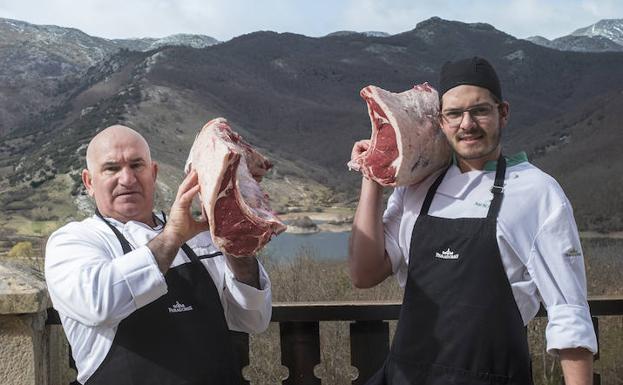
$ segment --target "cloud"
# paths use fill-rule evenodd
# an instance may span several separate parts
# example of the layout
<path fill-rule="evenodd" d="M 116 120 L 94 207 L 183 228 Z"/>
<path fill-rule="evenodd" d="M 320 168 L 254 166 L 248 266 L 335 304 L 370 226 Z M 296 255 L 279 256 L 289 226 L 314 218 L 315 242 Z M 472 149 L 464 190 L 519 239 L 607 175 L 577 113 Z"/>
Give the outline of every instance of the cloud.
<path fill-rule="evenodd" d="M 87 0 L 78 2 L 67 0 L 22 0 L 18 2 L 12 1 L 0 0 L 0 16 L 26 21 L 36 24 L 50 24 L 77 28 L 89 34 L 109 38 L 138 37 L 160 37 L 176 33 L 193 33 L 206 34 L 221 40 L 227 40 L 232 37 L 259 30 L 290 31 L 315 36 L 324 35 L 340 22 L 336 19 L 340 13 L 341 5 L 329 0 L 306 1 L 272 0 L 256 1 L 234 0 Z"/>
<path fill-rule="evenodd" d="M 541 35 L 551 39 L 567 35 L 579 28 L 588 26 L 604 18 L 610 18 L 623 16 L 623 7 L 619 6 L 618 13 L 613 6 L 606 10 L 603 6 L 606 2 L 599 1 L 599 5 L 593 4 L 595 12 L 587 12 L 585 5 L 586 1 L 568 0 L 547 1 L 541 0 L 514 0 L 509 3 L 504 13 L 500 15 L 500 23 L 506 27 L 508 32 L 518 37 L 526 37 L 536 35 Z"/>
<path fill-rule="evenodd" d="M 466 22 L 482 22 L 490 24 L 502 31 L 521 38 L 539 34 L 549 38 L 553 38 L 568 34 L 574 30 L 594 23 L 603 18 L 623 18 L 623 2 L 619 1 L 541 0 L 514 0 L 503 2 L 489 0 L 457 1 L 425 1 L 351 0 L 343 18 L 348 28 L 360 31 L 374 29 L 395 33 L 413 29 L 418 22 L 436 16 L 449 20 L 456 20 Z"/>
<path fill-rule="evenodd" d="M 79 1 L 67 0 L 0 0 L 0 17 L 14 18 L 37 24 L 50 24 L 78 28 L 89 34 L 109 38 L 138 37 L 160 37 L 176 33 L 196 33 L 209 35 L 221 40 L 259 30 L 287 31 L 313 36 L 320 36 L 339 30 L 369 31 L 374 30 L 397 33 L 413 29 L 418 23 L 433 16 L 467 22 L 486 22 L 501 30 L 517 37 L 525 37 L 537 34 L 552 38 L 567 34 L 574 30 L 594 23 L 600 19 L 623 17 L 623 2 L 615 0 L 513 0 L 502 2 L 491 0 L 318 0 L 314 1 L 296 0 L 86 0 Z"/>
<path fill-rule="evenodd" d="M 598 19 L 602 19 L 619 18 L 623 17 L 623 3 L 619 0 L 586 0 L 580 2 L 580 8 L 589 13 L 593 17 Z"/>
<path fill-rule="evenodd" d="M 346 5 L 342 19 L 344 28 L 359 31 L 377 30 L 392 33 L 398 33 L 415 28 L 416 24 L 419 22 L 444 12 L 447 2 L 443 1 L 435 2 L 436 6 L 431 5 L 431 2 L 425 1 L 395 1 L 383 0 L 379 1 L 371 0 L 349 0 Z"/>
<path fill-rule="evenodd" d="M 167 1 L 159 0 L 155 1 L 141 0 L 130 1 L 116 0 L 93 0 L 87 1 L 55 0 L 44 1 L 32 0 L 22 0 L 20 1 L 0 4 L 0 11 L 4 17 L 13 18 L 30 22 L 36 24 L 50 24 L 77 28 L 92 35 L 111 38 L 116 37 L 143 37 L 161 31 L 163 35 L 178 32 L 183 32 L 186 28 L 187 17 L 173 1 Z"/>

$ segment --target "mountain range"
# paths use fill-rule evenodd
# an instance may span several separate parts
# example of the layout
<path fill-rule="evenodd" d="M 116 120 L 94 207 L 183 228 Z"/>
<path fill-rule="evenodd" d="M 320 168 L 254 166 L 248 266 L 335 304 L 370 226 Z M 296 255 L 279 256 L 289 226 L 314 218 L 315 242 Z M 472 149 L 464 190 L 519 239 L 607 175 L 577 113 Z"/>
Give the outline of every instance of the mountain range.
<path fill-rule="evenodd" d="M 623 229 L 623 203 L 613 198 L 623 195 L 621 177 L 623 154 L 619 149 L 618 113 L 623 105 L 623 52 L 583 53 L 551 49 L 511 36 L 485 23 L 465 23 L 432 18 L 418 24 L 413 30 L 394 35 L 371 33 L 341 33 L 315 38 L 290 33 L 255 32 L 201 48 L 167 45 L 145 51 L 105 39 L 91 37 L 76 30 L 37 25 L 39 38 L 24 36 L 12 27 L 20 22 L 0 21 L 0 151 L 0 227 L 19 233 L 36 221 L 52 226 L 88 212 L 91 205 L 79 182 L 86 146 L 91 136 L 109 125 L 120 122 L 136 129 L 149 140 L 154 158 L 160 163 L 157 203 L 166 208 L 182 175 L 181 169 L 196 133 L 206 121 L 219 116 L 227 118 L 235 129 L 274 161 L 275 167 L 263 182 L 277 211 L 355 204 L 361 176 L 346 169 L 353 142 L 370 136 L 370 121 L 359 91 L 370 83 L 398 93 L 424 81 L 437 86 L 438 70 L 445 61 L 476 55 L 487 57 L 500 73 L 505 98 L 511 103 L 511 122 L 503 137 L 507 154 L 524 149 L 535 163 L 560 180 L 575 208 L 580 229 L 608 231 Z M 43 235 L 47 228 L 36 228 Z"/>
<path fill-rule="evenodd" d="M 50 106 L 57 104 L 63 99 L 65 92 L 77 86 L 87 69 L 101 62 L 122 49 L 138 51 L 147 51 L 166 46 L 191 46 L 195 48 L 201 48 L 218 43 L 216 39 L 202 35 L 178 34 L 159 39 L 150 38 L 132 39 L 117 39 L 111 40 L 90 36 L 76 29 L 47 25 L 36 25 L 20 21 L 0 18 L 0 135 L 24 125 L 29 118 L 38 115 Z"/>
<path fill-rule="evenodd" d="M 623 51 L 623 19 L 605 19 L 586 27 L 575 30 L 571 34 L 551 40 L 541 36 L 535 36 L 527 38 L 528 41 L 550 48 L 567 51 L 588 52 L 619 52 Z"/>

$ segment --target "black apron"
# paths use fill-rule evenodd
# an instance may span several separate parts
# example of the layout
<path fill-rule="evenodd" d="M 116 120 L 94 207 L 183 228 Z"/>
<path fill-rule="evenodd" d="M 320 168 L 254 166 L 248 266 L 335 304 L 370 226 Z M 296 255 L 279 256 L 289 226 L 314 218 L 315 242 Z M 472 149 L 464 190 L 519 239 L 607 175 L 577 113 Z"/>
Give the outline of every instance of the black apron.
<path fill-rule="evenodd" d="M 188 245 L 184 244 L 182 248 L 191 262 L 171 268 L 164 274 L 169 292 L 153 302 L 133 312 L 119 324 L 110 350 L 101 365 L 87 381 L 86 385 L 204 385 L 211 384 L 218 385 L 241 384 L 241 377 L 235 361 L 233 348 L 219 295 L 210 275 L 198 257 Z M 124 254 L 128 253 L 132 248 L 126 238 L 97 212 L 95 213 L 112 229 L 122 246 Z"/>
<path fill-rule="evenodd" d="M 452 384 L 471 385 L 494 384 L 533 385 L 526 331 L 501 260 L 496 238 L 496 223 L 502 199 L 506 163 L 502 155 L 498 161 L 491 204 L 486 218 L 464 218 L 452 219 L 429 216 L 428 212 L 433 198 L 447 171 L 441 174 L 428 191 L 419 216 L 414 226 L 410 247 L 408 274 L 403 303 L 391 350 L 383 368 L 367 384 L 416 385 L 447 385 Z"/>

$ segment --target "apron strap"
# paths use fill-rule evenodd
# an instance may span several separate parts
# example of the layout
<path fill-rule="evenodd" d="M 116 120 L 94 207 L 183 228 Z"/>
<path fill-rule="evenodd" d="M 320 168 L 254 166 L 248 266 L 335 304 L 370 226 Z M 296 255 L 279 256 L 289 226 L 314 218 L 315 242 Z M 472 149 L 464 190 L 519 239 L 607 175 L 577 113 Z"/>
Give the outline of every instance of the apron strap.
<path fill-rule="evenodd" d="M 104 218 L 97 208 L 96 208 L 95 212 L 98 217 L 104 221 L 113 232 L 119 241 L 125 254 L 126 254 L 134 249 L 127 240 L 119 230 L 108 221 Z M 199 262 L 199 259 L 194 251 L 185 243 L 181 247 L 185 253 L 192 262 Z M 162 213 L 164 218 L 163 224 L 166 224 L 166 217 L 164 217 L 164 213 Z M 154 215 L 156 223 L 160 220 Z"/>
<path fill-rule="evenodd" d="M 122 247 L 123 253 L 126 254 L 133 250 L 133 248 L 131 245 L 119 230 L 103 217 L 99 210 L 96 207 L 95 213 L 99 218 L 103 220 L 106 225 L 111 229 L 119 241 Z M 223 255 L 222 252 L 217 252 L 207 255 L 203 255 L 202 258 L 198 257 L 191 247 L 190 248 L 185 242 L 181 247 L 184 252 L 192 262 L 200 262 L 200 259 L 209 258 L 213 258 L 220 255 Z M 166 225 L 166 214 L 162 211 L 163 220 L 160 220 L 157 216 L 153 215 L 156 223 L 160 222 L 164 225 Z"/>
<path fill-rule="evenodd" d="M 200 263 L 200 261 L 198 257 L 194 251 L 185 243 L 181 246 L 181 247 L 184 252 L 190 260 L 194 263 Z"/>
<path fill-rule="evenodd" d="M 121 233 L 118 229 L 106 220 L 102 215 L 96 207 L 95 213 L 98 217 L 104 221 L 113 232 L 119 241 L 122 247 L 123 253 L 126 254 L 133 250 L 133 248 L 127 240 Z"/>
<path fill-rule="evenodd" d="M 447 172 L 449 167 L 442 172 L 431 186 L 428 191 L 420 212 L 420 216 L 427 215 L 432 202 L 434 196 L 438 187 L 441 183 Z"/>
<path fill-rule="evenodd" d="M 496 172 L 494 184 L 491 188 L 491 192 L 493 193 L 493 198 L 490 204 L 489 210 L 487 216 L 488 219 L 496 219 L 498 215 L 501 205 L 503 197 L 504 183 L 506 168 L 506 160 L 501 154 L 497 162 Z"/>

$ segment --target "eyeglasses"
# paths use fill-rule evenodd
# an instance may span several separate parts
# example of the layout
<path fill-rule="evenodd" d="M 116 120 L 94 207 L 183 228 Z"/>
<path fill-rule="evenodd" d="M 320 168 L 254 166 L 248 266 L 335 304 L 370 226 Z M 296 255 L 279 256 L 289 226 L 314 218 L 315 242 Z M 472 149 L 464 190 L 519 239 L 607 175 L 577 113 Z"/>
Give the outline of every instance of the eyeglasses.
<path fill-rule="evenodd" d="M 499 107 L 500 104 L 490 104 L 487 103 L 475 106 L 464 109 L 451 109 L 441 112 L 441 115 L 446 121 L 450 126 L 455 127 L 460 125 L 463 119 L 465 112 L 468 112 L 472 119 L 473 119 L 480 123 L 486 120 L 491 117 L 494 108 Z"/>

